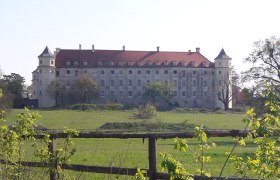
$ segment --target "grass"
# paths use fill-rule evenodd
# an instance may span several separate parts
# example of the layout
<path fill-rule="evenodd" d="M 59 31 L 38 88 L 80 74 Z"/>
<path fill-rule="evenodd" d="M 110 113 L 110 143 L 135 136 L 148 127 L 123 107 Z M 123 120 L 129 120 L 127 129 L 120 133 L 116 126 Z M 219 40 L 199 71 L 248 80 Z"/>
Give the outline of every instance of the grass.
<path fill-rule="evenodd" d="M 94 165 L 139 168 L 148 168 L 148 140 L 136 139 L 74 139 L 77 152 L 72 158 L 72 163 Z M 42 116 L 39 120 L 39 123 L 51 129 L 61 129 L 65 127 L 80 129 L 86 129 L 97 130 L 99 127 L 108 122 L 133 122 L 138 123 L 144 121 L 134 117 L 131 111 L 84 111 L 61 110 L 35 110 Z M 210 129 L 243 129 L 244 125 L 242 122 L 243 114 L 233 113 L 203 113 L 175 112 L 169 111 L 167 112 L 158 112 L 155 118 L 145 121 L 155 122 L 178 123 L 182 123 L 186 122 L 192 124 L 199 125 L 203 124 Z M 217 143 L 217 147 L 206 152 L 212 157 L 212 162 L 207 165 L 212 170 L 212 174 L 217 176 L 222 167 L 223 163 L 226 159 L 225 152 L 230 151 L 233 145 L 233 138 L 211 138 L 208 140 Z M 158 138 L 157 143 L 157 161 L 159 165 L 161 160 L 159 152 L 167 152 L 171 154 L 177 159 L 181 161 L 190 172 L 195 173 L 195 169 L 200 166 L 195 164 L 191 153 L 182 153 L 174 150 L 172 139 L 163 140 Z M 80 176 L 81 179 L 117 179 L 117 175 L 103 175 L 91 173 L 70 172 L 72 177 L 76 177 Z M 18 109 L 13 109 L 6 118 L 10 122 L 14 122 L 16 115 L 23 111 Z M 236 153 L 247 154 L 251 153 L 254 146 L 249 145 L 247 148 L 237 148 Z M 234 176 L 233 166 L 230 162 L 224 173 L 225 176 Z M 197 142 L 194 138 L 189 140 L 190 148 Z M 161 169 L 158 165 L 158 172 Z M 132 176 L 128 179 L 134 179 Z M 57 140 L 57 144 L 61 140 Z M 122 177 L 122 178 L 126 179 L 128 177 Z"/>

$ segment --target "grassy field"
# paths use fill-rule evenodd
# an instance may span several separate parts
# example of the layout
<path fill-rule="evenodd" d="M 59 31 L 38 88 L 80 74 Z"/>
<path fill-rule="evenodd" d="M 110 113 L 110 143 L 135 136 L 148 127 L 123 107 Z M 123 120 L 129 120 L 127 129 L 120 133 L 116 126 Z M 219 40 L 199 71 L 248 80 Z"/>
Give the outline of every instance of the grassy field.
<path fill-rule="evenodd" d="M 75 139 L 75 148 L 77 149 L 77 153 L 72 157 L 72 163 L 94 165 L 114 166 L 117 167 L 148 168 L 148 142 L 141 139 Z M 51 129 L 61 129 L 65 127 L 68 127 L 80 129 L 90 129 L 95 130 L 105 123 L 108 122 L 139 122 L 144 121 L 134 117 L 132 111 L 90 111 L 84 112 L 80 111 L 60 110 L 36 110 L 42 117 L 39 119 L 39 123 Z M 147 121 L 177 123 L 186 122 L 198 125 L 204 124 L 209 129 L 240 129 L 244 128 L 244 124 L 242 122 L 243 114 L 233 113 L 221 113 L 217 114 L 213 113 L 181 113 L 169 111 L 170 112 L 158 112 L 156 117 Z M 225 152 L 230 151 L 234 143 L 232 138 L 210 138 L 209 140 L 216 143 L 217 147 L 206 152 L 214 159 L 206 166 L 211 170 L 213 175 L 218 175 L 225 160 L 226 159 Z M 163 140 L 159 139 L 157 142 L 157 160 L 159 165 L 161 160 L 159 153 L 162 152 L 167 152 L 171 154 L 177 159 L 181 161 L 189 171 L 195 173 L 195 169 L 199 167 L 194 162 L 191 152 L 183 153 L 175 151 L 173 147 L 173 139 Z M 73 178 L 80 177 L 80 179 L 117 179 L 117 176 L 99 175 L 91 173 L 77 173 L 69 172 Z M 14 109 L 9 114 L 6 119 L 10 122 L 14 122 L 16 114 L 22 112 L 22 110 Z M 235 152 L 238 153 L 251 153 L 253 148 L 249 142 L 248 148 L 237 148 Z M 233 165 L 229 164 L 225 170 L 224 175 L 230 176 L 234 176 Z M 190 148 L 197 142 L 193 139 L 189 140 Z M 119 179 L 126 179 L 129 177 L 122 177 Z M 158 172 L 161 169 L 158 165 Z M 59 143 L 60 139 L 56 141 Z"/>

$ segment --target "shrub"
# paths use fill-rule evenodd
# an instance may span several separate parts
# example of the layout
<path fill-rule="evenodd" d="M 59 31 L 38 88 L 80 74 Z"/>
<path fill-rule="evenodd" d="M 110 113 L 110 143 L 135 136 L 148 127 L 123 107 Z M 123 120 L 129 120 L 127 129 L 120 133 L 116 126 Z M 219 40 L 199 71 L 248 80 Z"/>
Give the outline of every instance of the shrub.
<path fill-rule="evenodd" d="M 125 107 L 124 106 L 123 104 L 75 104 L 70 107 L 71 110 L 81 110 L 85 111 L 86 109 L 86 111 L 95 110 L 121 110 Z"/>
<path fill-rule="evenodd" d="M 154 105 L 148 104 L 146 105 L 139 105 L 136 110 L 137 110 L 137 114 L 136 114 L 138 118 L 145 119 L 151 118 L 152 117 L 156 115 L 156 107 Z"/>

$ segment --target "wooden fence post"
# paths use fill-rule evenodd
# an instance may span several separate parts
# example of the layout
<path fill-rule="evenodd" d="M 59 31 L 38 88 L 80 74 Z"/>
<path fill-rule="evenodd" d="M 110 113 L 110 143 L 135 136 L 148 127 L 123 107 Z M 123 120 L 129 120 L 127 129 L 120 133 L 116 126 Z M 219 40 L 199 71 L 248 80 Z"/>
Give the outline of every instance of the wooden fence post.
<path fill-rule="evenodd" d="M 149 153 L 149 172 L 150 180 L 155 180 L 157 179 L 156 174 L 157 173 L 156 168 L 156 139 L 153 137 L 149 137 L 149 145 L 148 149 Z"/>
<path fill-rule="evenodd" d="M 54 155 L 54 139 L 55 139 L 53 134 L 50 134 L 50 142 L 48 144 L 48 150 L 50 154 L 50 164 L 48 165 L 52 166 L 53 164 L 52 159 Z M 51 169 L 50 172 L 50 180 L 56 180 L 55 170 L 53 169 Z"/>

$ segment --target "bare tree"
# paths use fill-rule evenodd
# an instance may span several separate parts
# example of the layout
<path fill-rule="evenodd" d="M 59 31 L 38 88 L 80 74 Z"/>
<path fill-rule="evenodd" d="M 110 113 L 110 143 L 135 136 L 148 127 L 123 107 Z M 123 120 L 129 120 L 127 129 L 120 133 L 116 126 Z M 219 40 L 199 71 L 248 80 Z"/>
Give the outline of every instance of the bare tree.
<path fill-rule="evenodd" d="M 56 80 L 52 81 L 47 87 L 47 90 L 48 94 L 54 98 L 55 98 L 55 106 L 58 106 L 59 97 L 60 97 L 65 93 L 65 89 L 63 85 L 60 81 Z"/>
<path fill-rule="evenodd" d="M 227 110 L 229 109 L 229 104 L 232 100 L 232 88 L 233 82 L 234 81 L 230 80 L 230 76 L 229 74 L 225 74 L 219 81 L 219 87 L 217 97 L 218 95 L 218 100 L 222 102 L 224 106 L 224 109 Z"/>

